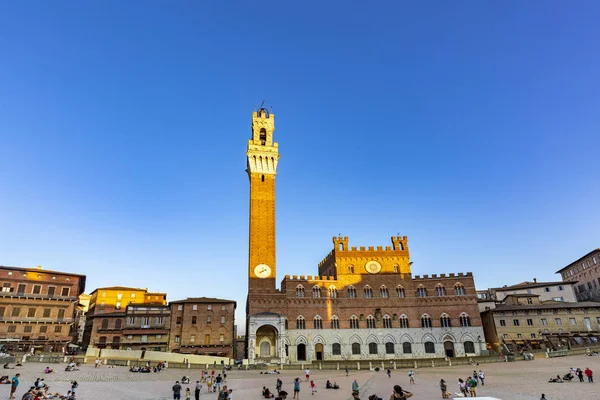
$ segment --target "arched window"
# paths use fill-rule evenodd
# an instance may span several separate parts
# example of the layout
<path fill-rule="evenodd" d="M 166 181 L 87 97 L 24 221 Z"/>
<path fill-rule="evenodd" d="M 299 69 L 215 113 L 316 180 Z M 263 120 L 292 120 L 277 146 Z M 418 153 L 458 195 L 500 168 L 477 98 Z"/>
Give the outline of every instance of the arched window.
<path fill-rule="evenodd" d="M 424 346 L 425 348 L 425 353 L 431 354 L 435 353 L 435 346 L 433 342 L 425 342 Z"/>
<path fill-rule="evenodd" d="M 354 267 L 351 265 L 349 265 L 348 268 L 348 273 L 354 273 Z"/>
<path fill-rule="evenodd" d="M 99 337 L 99 343 L 102 344 L 106 344 L 106 338 L 107 340 L 106 336 L 103 336 Z"/>
<path fill-rule="evenodd" d="M 335 315 L 331 317 L 331 329 L 339 329 L 339 318 Z"/>
<path fill-rule="evenodd" d="M 383 327 L 386 328 L 392 328 L 392 319 L 387 315 L 386 314 L 383 318 Z"/>
<path fill-rule="evenodd" d="M 366 320 L 367 324 L 367 328 L 372 329 L 376 328 L 375 327 L 375 320 L 372 315 L 369 315 Z"/>
<path fill-rule="evenodd" d="M 411 354 L 412 352 L 412 347 L 410 342 L 404 342 L 402 345 L 403 349 L 403 353 L 407 354 Z"/>
<path fill-rule="evenodd" d="M 296 329 L 305 329 L 305 321 L 304 317 L 300 315 L 300 316 L 297 317 L 296 322 Z"/>
<path fill-rule="evenodd" d="M 409 320 L 407 316 L 406 315 L 402 315 L 400 319 L 400 327 L 403 328 L 409 328 Z"/>
<path fill-rule="evenodd" d="M 421 326 L 424 328 L 430 328 L 432 327 L 432 323 L 431 319 L 428 315 L 424 314 L 421 318 Z"/>
<path fill-rule="evenodd" d="M 108 319 L 103 319 L 101 325 L 101 329 L 108 329 L 108 325 L 109 323 Z"/>
<path fill-rule="evenodd" d="M 394 265 L 394 272 L 397 273 L 399 272 L 399 267 L 398 265 Z"/>
<path fill-rule="evenodd" d="M 302 285 L 298 285 L 296 288 L 296 297 L 299 298 L 304 297 L 305 293 L 305 290 L 303 286 Z"/>
<path fill-rule="evenodd" d="M 120 342 L 120 336 L 114 336 L 112 339 L 113 344 L 119 344 Z"/>
<path fill-rule="evenodd" d="M 121 329 L 122 321 L 123 320 L 117 319 L 115 322 L 115 329 Z"/>
<path fill-rule="evenodd" d="M 364 289 L 364 298 L 372 298 L 373 296 L 372 290 L 370 286 L 368 284 Z"/>
<path fill-rule="evenodd" d="M 456 284 L 454 288 L 454 291 L 455 295 L 460 296 L 465 295 L 465 290 L 464 286 L 461 285 L 463 284 Z"/>
<path fill-rule="evenodd" d="M 389 298 L 389 293 L 387 287 L 384 285 L 383 284 L 380 288 L 380 297 L 383 298 Z"/>
<path fill-rule="evenodd" d="M 400 298 L 404 298 L 405 296 L 405 291 L 403 287 L 401 286 L 397 286 L 396 291 L 398 297 Z"/>
<path fill-rule="evenodd" d="M 394 343 L 390 342 L 386 342 L 385 344 L 385 348 L 386 354 L 395 354 Z"/>
<path fill-rule="evenodd" d="M 447 314 L 443 313 L 440 319 L 440 323 L 442 327 L 451 327 L 451 321 L 450 317 Z"/>
<path fill-rule="evenodd" d="M 437 286 L 436 287 L 436 296 L 440 297 L 445 296 L 446 296 L 446 290 L 444 286 L 440 285 L 439 285 Z"/>
<path fill-rule="evenodd" d="M 341 345 L 339 343 L 336 343 L 332 344 L 332 355 L 341 355 Z"/>
<path fill-rule="evenodd" d="M 427 297 L 427 289 L 425 287 L 421 286 L 417 288 L 417 297 Z"/>
<path fill-rule="evenodd" d="M 353 329 L 358 329 L 359 327 L 359 321 L 357 317 L 353 315 L 350 319 L 350 328 Z"/>
<path fill-rule="evenodd" d="M 329 289 L 329 297 L 332 298 L 337 298 L 337 290 L 335 286 L 330 286 Z"/>
<path fill-rule="evenodd" d="M 314 329 L 322 329 L 322 318 L 318 315 L 316 316 L 315 316 L 313 321 L 314 327 Z"/>
<path fill-rule="evenodd" d="M 267 135 L 265 128 L 261 128 L 260 131 L 260 140 L 262 146 L 266 145 Z"/>
<path fill-rule="evenodd" d="M 377 343 L 371 342 L 368 346 L 369 350 L 369 354 L 378 354 Z"/>
<path fill-rule="evenodd" d="M 313 294 L 313 298 L 320 298 L 321 296 L 321 289 L 320 287 L 315 285 L 312 290 Z"/>
<path fill-rule="evenodd" d="M 354 286 L 349 286 L 347 290 L 348 290 L 348 297 L 351 298 L 355 298 L 357 297 L 356 288 L 355 290 Z"/>
<path fill-rule="evenodd" d="M 459 318 L 461 327 L 470 327 L 471 325 L 470 317 L 465 313 L 462 313 Z"/>
<path fill-rule="evenodd" d="M 359 355 L 361 353 L 360 348 L 360 343 L 355 342 L 354 344 L 353 342 L 351 346 L 352 350 L 352 354 L 355 355 Z"/>
<path fill-rule="evenodd" d="M 474 354 L 475 352 L 475 347 L 473 342 L 471 341 L 466 341 L 463 343 L 464 347 L 465 353 Z"/>

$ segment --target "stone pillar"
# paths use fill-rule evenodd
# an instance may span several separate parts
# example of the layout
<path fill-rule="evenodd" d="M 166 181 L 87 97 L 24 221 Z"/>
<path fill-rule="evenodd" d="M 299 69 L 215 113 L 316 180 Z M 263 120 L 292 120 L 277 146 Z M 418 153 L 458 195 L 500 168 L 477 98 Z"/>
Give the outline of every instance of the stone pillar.
<path fill-rule="evenodd" d="M 336 363 L 336 370 L 339 370 L 339 363 Z"/>
<path fill-rule="evenodd" d="M 360 368 L 361 366 L 360 365 L 360 361 L 357 361 L 357 370 L 358 370 L 362 369 Z"/>
<path fill-rule="evenodd" d="M 394 360 L 393 365 L 393 369 L 396 370 L 397 368 L 396 362 Z"/>

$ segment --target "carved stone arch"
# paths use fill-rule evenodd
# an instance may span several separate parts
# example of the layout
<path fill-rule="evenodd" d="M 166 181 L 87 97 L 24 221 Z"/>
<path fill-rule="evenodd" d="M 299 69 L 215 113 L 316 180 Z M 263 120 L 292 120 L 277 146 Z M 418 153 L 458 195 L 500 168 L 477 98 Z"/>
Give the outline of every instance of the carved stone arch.
<path fill-rule="evenodd" d="M 413 343 L 414 343 L 413 339 L 410 335 L 406 334 L 403 334 L 400 339 L 400 341 L 401 343 L 408 342 L 412 344 Z"/>
<path fill-rule="evenodd" d="M 297 345 L 302 344 L 307 345 L 308 343 L 308 341 L 306 337 L 301 335 L 296 338 L 295 344 Z"/>
<path fill-rule="evenodd" d="M 403 313 L 404 314 L 401 314 L 399 318 L 404 318 L 409 319 L 407 315 Z"/>
<path fill-rule="evenodd" d="M 374 335 L 372 334 L 368 336 L 366 340 L 367 344 L 368 343 L 374 342 L 378 344 L 380 343 L 379 339 Z"/>
<path fill-rule="evenodd" d="M 341 344 L 342 343 L 341 339 L 338 335 L 334 335 L 332 339 L 332 344 L 335 343 Z"/>
<path fill-rule="evenodd" d="M 321 344 L 326 345 L 326 342 L 322 335 L 318 335 L 314 337 L 313 342 L 312 340 L 313 345 L 316 344 Z"/>
<path fill-rule="evenodd" d="M 428 342 L 429 341 L 435 343 L 437 343 L 438 342 L 432 334 L 427 333 L 425 334 L 424 334 L 421 340 L 422 343 Z"/>
<path fill-rule="evenodd" d="M 363 340 L 358 335 L 354 334 L 354 335 L 350 337 L 349 342 L 351 344 L 355 342 L 356 342 L 362 345 L 363 344 Z"/>
<path fill-rule="evenodd" d="M 393 337 L 394 336 L 389 334 L 385 336 L 383 341 L 384 343 L 391 342 L 395 344 L 396 343 L 396 339 Z"/>
<path fill-rule="evenodd" d="M 447 333 L 445 334 L 444 334 L 442 339 L 441 341 L 442 343 L 447 341 L 456 342 L 456 338 L 451 334 Z"/>
<path fill-rule="evenodd" d="M 460 342 L 464 343 L 466 341 L 470 341 L 475 342 L 474 338 L 473 338 L 472 334 L 468 333 L 464 333 L 461 337 Z"/>
<path fill-rule="evenodd" d="M 291 344 L 289 337 L 285 336 L 284 339 L 284 344 L 290 346 Z"/>

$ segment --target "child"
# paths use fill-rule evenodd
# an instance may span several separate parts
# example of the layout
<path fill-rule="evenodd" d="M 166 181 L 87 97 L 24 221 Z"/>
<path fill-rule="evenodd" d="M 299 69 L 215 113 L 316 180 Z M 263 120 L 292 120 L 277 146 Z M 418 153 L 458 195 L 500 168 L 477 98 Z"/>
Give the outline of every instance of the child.
<path fill-rule="evenodd" d="M 208 393 L 212 393 L 212 379 L 209 378 L 208 377 L 207 382 Z"/>
<path fill-rule="evenodd" d="M 185 395 L 186 400 L 191 400 L 191 392 L 189 387 L 185 389 L 187 390 L 186 391 Z"/>
<path fill-rule="evenodd" d="M 311 391 L 312 393 L 310 394 L 314 395 L 317 391 L 316 386 L 314 382 L 314 381 L 311 380 L 310 383 Z"/>

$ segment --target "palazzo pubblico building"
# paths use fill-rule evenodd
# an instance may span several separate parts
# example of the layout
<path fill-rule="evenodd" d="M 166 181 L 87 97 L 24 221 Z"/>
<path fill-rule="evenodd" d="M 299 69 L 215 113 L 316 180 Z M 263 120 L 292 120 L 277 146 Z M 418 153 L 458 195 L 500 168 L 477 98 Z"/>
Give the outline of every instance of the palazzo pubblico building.
<path fill-rule="evenodd" d="M 276 285 L 276 202 L 275 179 L 279 159 L 278 144 L 273 141 L 274 115 L 263 108 L 252 113 L 252 138 L 248 141 L 247 170 L 250 183 L 249 272 L 246 327 L 247 357 L 250 363 L 303 363 L 322 360 L 374 360 L 474 356 L 486 349 L 472 273 L 443 274 L 427 276 L 412 275 L 407 236 L 391 236 L 391 246 L 365 247 L 351 247 L 348 237 L 333 237 L 333 250 L 319 263 L 317 275 L 284 276 L 279 290 Z"/>

